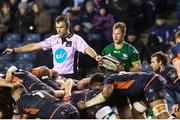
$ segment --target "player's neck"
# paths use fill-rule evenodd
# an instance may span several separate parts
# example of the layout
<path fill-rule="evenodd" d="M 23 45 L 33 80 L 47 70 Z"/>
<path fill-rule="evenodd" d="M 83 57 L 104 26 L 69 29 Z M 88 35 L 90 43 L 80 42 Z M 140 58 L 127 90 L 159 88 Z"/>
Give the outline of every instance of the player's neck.
<path fill-rule="evenodd" d="M 69 34 L 71 34 L 70 30 L 69 32 L 68 30 L 65 35 L 61 36 L 64 37 L 65 37 L 65 38 L 69 36 Z"/>
<path fill-rule="evenodd" d="M 123 47 L 124 42 L 123 41 L 120 43 L 116 43 L 114 44 L 116 49 L 119 49 Z"/>
<path fill-rule="evenodd" d="M 163 64 L 160 68 L 160 72 L 164 71 L 164 66 Z"/>

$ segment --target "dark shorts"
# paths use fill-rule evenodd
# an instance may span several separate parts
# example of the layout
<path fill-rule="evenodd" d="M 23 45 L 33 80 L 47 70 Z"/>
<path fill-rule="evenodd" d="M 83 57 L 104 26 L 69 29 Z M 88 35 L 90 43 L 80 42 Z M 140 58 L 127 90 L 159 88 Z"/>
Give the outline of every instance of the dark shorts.
<path fill-rule="evenodd" d="M 115 105 L 119 108 L 120 107 L 124 107 L 129 105 L 130 103 L 127 95 L 123 94 L 117 90 L 117 92 L 115 89 L 112 95 L 108 100 L 109 101 L 107 101 L 110 106 L 114 106 Z"/>
<path fill-rule="evenodd" d="M 162 79 L 158 76 L 156 76 L 152 82 L 148 85 L 144 92 L 145 92 L 145 97 L 147 102 L 150 103 L 156 100 L 163 99 L 165 99 L 164 88 L 163 82 L 159 79 Z"/>

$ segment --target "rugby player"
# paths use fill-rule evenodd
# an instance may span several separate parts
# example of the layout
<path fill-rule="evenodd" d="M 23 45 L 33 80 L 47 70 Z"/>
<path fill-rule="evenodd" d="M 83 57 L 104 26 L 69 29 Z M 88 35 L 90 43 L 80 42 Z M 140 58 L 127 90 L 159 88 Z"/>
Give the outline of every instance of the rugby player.
<path fill-rule="evenodd" d="M 78 103 L 78 107 L 79 109 L 83 109 L 105 102 L 113 93 L 117 92 L 118 97 L 122 97 L 126 96 L 133 97 L 135 101 L 141 101 L 143 100 L 146 104 L 147 102 L 149 106 L 152 107 L 154 113 L 157 118 L 163 119 L 167 119 L 171 117 L 170 113 L 168 112 L 167 105 L 165 98 L 163 88 L 164 90 L 164 82 L 165 82 L 164 78 L 157 74 L 153 73 L 148 73 L 140 72 L 136 73 L 129 72 L 122 74 L 114 74 L 105 78 L 106 84 L 102 92 L 95 97 L 88 101 L 84 102 L 85 101 L 81 101 Z M 141 108 L 145 108 L 146 107 L 141 104 Z M 135 109 L 139 110 L 140 109 L 136 107 L 138 106 L 133 106 L 136 108 Z"/>
<path fill-rule="evenodd" d="M 80 93 L 74 93 L 72 96 L 71 103 L 76 106 L 79 101 L 87 101 L 99 94 L 102 90 L 104 85 L 103 83 L 104 79 L 104 75 L 100 73 L 99 73 L 95 75 L 90 78 L 90 82 L 89 85 L 90 89 L 89 91 L 85 91 Z M 79 112 L 86 115 L 82 115 L 83 117 L 81 118 L 92 119 L 96 119 L 94 118 L 101 119 L 118 119 L 119 117 L 115 113 L 110 106 L 107 105 L 107 103 L 101 103 L 103 104 L 96 105 L 87 109 L 85 109 L 85 111 L 81 112 L 83 111 Z"/>
<path fill-rule="evenodd" d="M 174 104 L 172 108 L 172 111 L 174 113 L 173 111 L 177 111 L 180 107 L 179 103 L 180 101 L 177 99 L 176 92 L 180 92 L 180 78 L 178 76 L 177 71 L 175 67 L 173 65 L 169 64 L 167 55 L 164 53 L 160 51 L 155 53 L 151 56 L 151 65 L 154 71 L 159 74 L 163 76 L 167 81 L 166 88 L 166 90 L 173 100 Z"/>
<path fill-rule="evenodd" d="M 18 84 L 12 87 L 12 96 L 13 98 L 17 103 L 18 108 L 15 110 L 15 114 L 13 117 L 13 118 L 18 119 L 24 118 L 24 114 L 26 114 L 25 117 L 28 117 L 28 115 L 32 115 L 41 119 L 77 119 L 79 118 L 79 114 L 78 110 L 74 106 L 59 99 L 55 98 L 49 94 L 48 93 L 47 91 L 43 91 L 39 90 L 37 91 L 33 91 L 30 93 L 28 92 L 22 84 Z"/>

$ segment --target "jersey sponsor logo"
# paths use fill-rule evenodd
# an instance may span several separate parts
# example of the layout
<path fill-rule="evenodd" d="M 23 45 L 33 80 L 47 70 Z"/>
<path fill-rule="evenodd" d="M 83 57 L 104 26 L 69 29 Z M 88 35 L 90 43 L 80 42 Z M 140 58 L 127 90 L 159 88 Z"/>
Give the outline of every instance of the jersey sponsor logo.
<path fill-rule="evenodd" d="M 120 51 L 116 51 L 115 49 L 114 53 L 120 53 Z"/>
<path fill-rule="evenodd" d="M 123 54 L 123 59 L 128 59 L 128 55 L 123 53 L 122 56 Z"/>
<path fill-rule="evenodd" d="M 167 74 L 168 78 L 172 80 L 174 80 L 178 77 L 175 70 L 171 69 Z"/>
<path fill-rule="evenodd" d="M 153 89 L 149 89 L 149 93 L 153 92 Z"/>
<path fill-rule="evenodd" d="M 55 58 L 56 62 L 61 63 L 62 63 L 66 60 L 67 56 L 67 52 L 63 49 L 62 48 L 58 49 L 55 53 Z"/>

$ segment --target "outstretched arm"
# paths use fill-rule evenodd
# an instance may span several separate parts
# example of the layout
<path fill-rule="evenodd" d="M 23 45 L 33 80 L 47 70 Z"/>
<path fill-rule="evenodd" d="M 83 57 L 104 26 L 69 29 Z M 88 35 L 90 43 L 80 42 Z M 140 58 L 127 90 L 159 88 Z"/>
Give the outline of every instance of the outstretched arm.
<path fill-rule="evenodd" d="M 39 44 L 41 43 L 30 43 L 32 44 L 28 44 L 17 48 L 10 49 L 12 48 L 7 48 L 4 52 L 3 50 L 3 54 L 8 54 L 19 53 L 26 52 L 30 52 L 42 49 L 41 45 Z"/>

